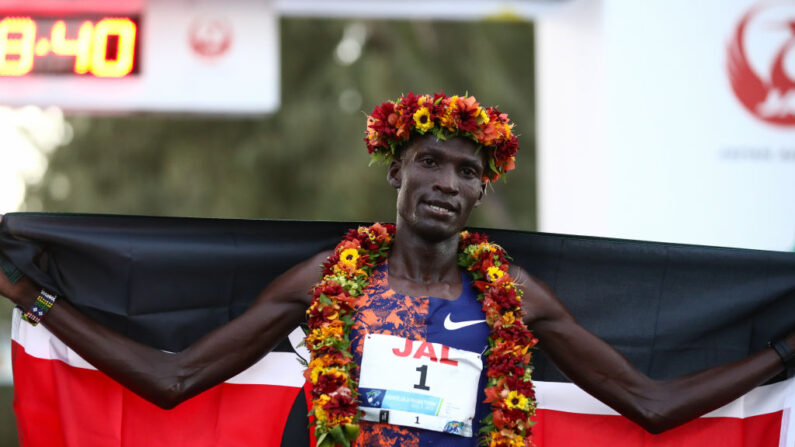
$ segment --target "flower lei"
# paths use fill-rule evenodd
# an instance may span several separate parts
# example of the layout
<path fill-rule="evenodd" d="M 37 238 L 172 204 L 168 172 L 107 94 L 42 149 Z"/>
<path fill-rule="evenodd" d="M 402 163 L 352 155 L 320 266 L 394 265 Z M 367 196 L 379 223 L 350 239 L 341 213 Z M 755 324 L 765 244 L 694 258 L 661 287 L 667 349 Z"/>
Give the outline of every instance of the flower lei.
<path fill-rule="evenodd" d="M 448 96 L 441 92 L 433 95 L 417 95 L 410 93 L 393 102 L 387 101 L 376 107 L 368 117 L 365 140 L 368 151 L 375 160 L 391 161 L 400 147 L 408 141 L 413 134 L 422 135 L 430 133 L 442 141 L 458 135 L 469 138 L 488 150 L 489 158 L 489 166 L 483 178 L 486 181 L 495 181 L 503 174 L 515 168 L 515 156 L 519 148 L 517 136 L 512 133 L 513 125 L 507 115 L 492 107 L 483 108 L 474 96 Z"/>
<path fill-rule="evenodd" d="M 387 258 L 395 233 L 395 225 L 375 223 L 371 226 L 349 230 L 325 263 L 322 279 L 313 289 L 313 302 L 307 311 L 309 331 L 305 342 L 311 353 L 311 359 L 303 375 L 312 383 L 312 408 L 309 415 L 314 416 L 314 428 L 318 447 L 350 446 L 359 434 L 358 385 L 358 367 L 352 360 L 350 336 L 358 299 L 368 285 L 374 269 Z M 488 382 L 485 390 L 486 402 L 491 403 L 492 413 L 481 421 L 481 444 L 493 447 L 518 447 L 531 446 L 531 427 L 536 405 L 531 376 L 531 349 L 537 342 L 522 320 L 521 293 L 508 273 L 509 264 L 504 249 L 490 242 L 485 235 L 463 231 L 461 235 L 457 263 L 470 274 L 488 324 L 491 329 L 485 354 Z"/>

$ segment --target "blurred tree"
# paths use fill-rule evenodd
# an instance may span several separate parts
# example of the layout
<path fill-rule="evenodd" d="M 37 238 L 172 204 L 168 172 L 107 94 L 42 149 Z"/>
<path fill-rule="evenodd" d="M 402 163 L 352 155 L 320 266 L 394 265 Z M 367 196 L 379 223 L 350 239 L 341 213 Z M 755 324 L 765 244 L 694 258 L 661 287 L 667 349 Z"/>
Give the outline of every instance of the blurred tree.
<path fill-rule="evenodd" d="M 113 117 L 71 117 L 75 135 L 71 143 L 54 153 L 45 180 L 27 196 L 27 210 L 250 218 L 285 218 L 345 220 L 394 220 L 394 192 L 385 182 L 385 169 L 366 169 L 368 160 L 362 139 L 366 114 L 380 102 L 410 92 L 472 93 L 484 104 L 498 106 L 513 117 L 521 143 L 517 170 L 508 175 L 507 186 L 499 182 L 473 218 L 473 225 L 528 229 L 535 228 L 534 91 L 533 40 L 532 24 L 515 22 L 414 22 L 287 19 L 281 21 L 282 49 L 282 109 L 270 116 L 243 119 L 153 115 Z"/>

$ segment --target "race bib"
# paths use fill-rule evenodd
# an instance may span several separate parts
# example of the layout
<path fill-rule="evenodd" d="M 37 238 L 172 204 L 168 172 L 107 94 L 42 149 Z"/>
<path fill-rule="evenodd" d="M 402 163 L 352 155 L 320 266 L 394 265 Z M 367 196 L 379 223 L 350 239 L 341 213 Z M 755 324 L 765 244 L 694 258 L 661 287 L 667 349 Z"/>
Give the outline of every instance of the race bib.
<path fill-rule="evenodd" d="M 413 427 L 471 437 L 473 436 L 472 424 L 474 420 L 479 380 L 483 366 L 481 357 L 478 353 L 452 348 L 441 344 L 412 340 L 396 336 L 379 334 L 367 334 L 364 341 L 359 384 L 360 399 L 359 407 L 364 413 L 363 420 Z"/>

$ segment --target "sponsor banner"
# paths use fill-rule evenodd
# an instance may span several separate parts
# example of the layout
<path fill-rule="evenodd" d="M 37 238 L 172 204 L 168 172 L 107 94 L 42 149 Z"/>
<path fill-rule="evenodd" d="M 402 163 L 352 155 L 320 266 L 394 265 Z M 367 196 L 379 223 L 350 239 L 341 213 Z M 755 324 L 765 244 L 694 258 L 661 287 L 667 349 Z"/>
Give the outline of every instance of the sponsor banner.
<path fill-rule="evenodd" d="M 293 353 L 272 353 L 243 373 L 171 410 L 162 410 L 133 394 L 91 366 L 41 326 L 33 327 L 20 321 L 17 309 L 12 332 L 16 393 L 14 405 L 17 415 L 21 443 L 24 447 L 141 445 L 170 447 L 174 445 L 209 446 L 234 446 L 279 445 L 290 409 L 304 382 L 300 368 Z M 719 445 L 729 447 L 777 447 L 791 445 L 795 431 L 790 415 L 795 399 L 795 378 L 757 388 L 741 398 L 692 422 L 660 435 L 651 435 L 571 383 L 536 381 L 536 391 L 539 404 L 533 438 L 537 446 L 583 445 L 612 447 L 657 446 L 701 447 L 705 445 Z M 286 430 L 306 430 L 306 426 L 288 425 Z"/>
<path fill-rule="evenodd" d="M 539 205 L 539 229 L 543 231 L 646 240 L 790 251 L 795 247 L 795 116 L 795 3 L 790 0 L 704 0 L 695 6 L 686 0 L 661 0 L 638 2 L 603 1 L 571 2 L 555 14 L 542 16 L 537 25 Z"/>

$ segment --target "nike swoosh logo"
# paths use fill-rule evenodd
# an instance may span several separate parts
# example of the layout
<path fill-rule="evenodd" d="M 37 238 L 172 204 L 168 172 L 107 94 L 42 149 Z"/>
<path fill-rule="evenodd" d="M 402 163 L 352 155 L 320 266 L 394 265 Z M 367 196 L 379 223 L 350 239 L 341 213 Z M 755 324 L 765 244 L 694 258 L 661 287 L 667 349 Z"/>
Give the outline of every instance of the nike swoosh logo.
<path fill-rule="evenodd" d="M 450 319 L 451 315 L 449 312 L 445 319 L 444 324 L 444 328 L 447 330 L 453 331 L 477 324 L 481 323 L 485 323 L 486 320 L 471 320 L 465 321 L 455 322 Z"/>

